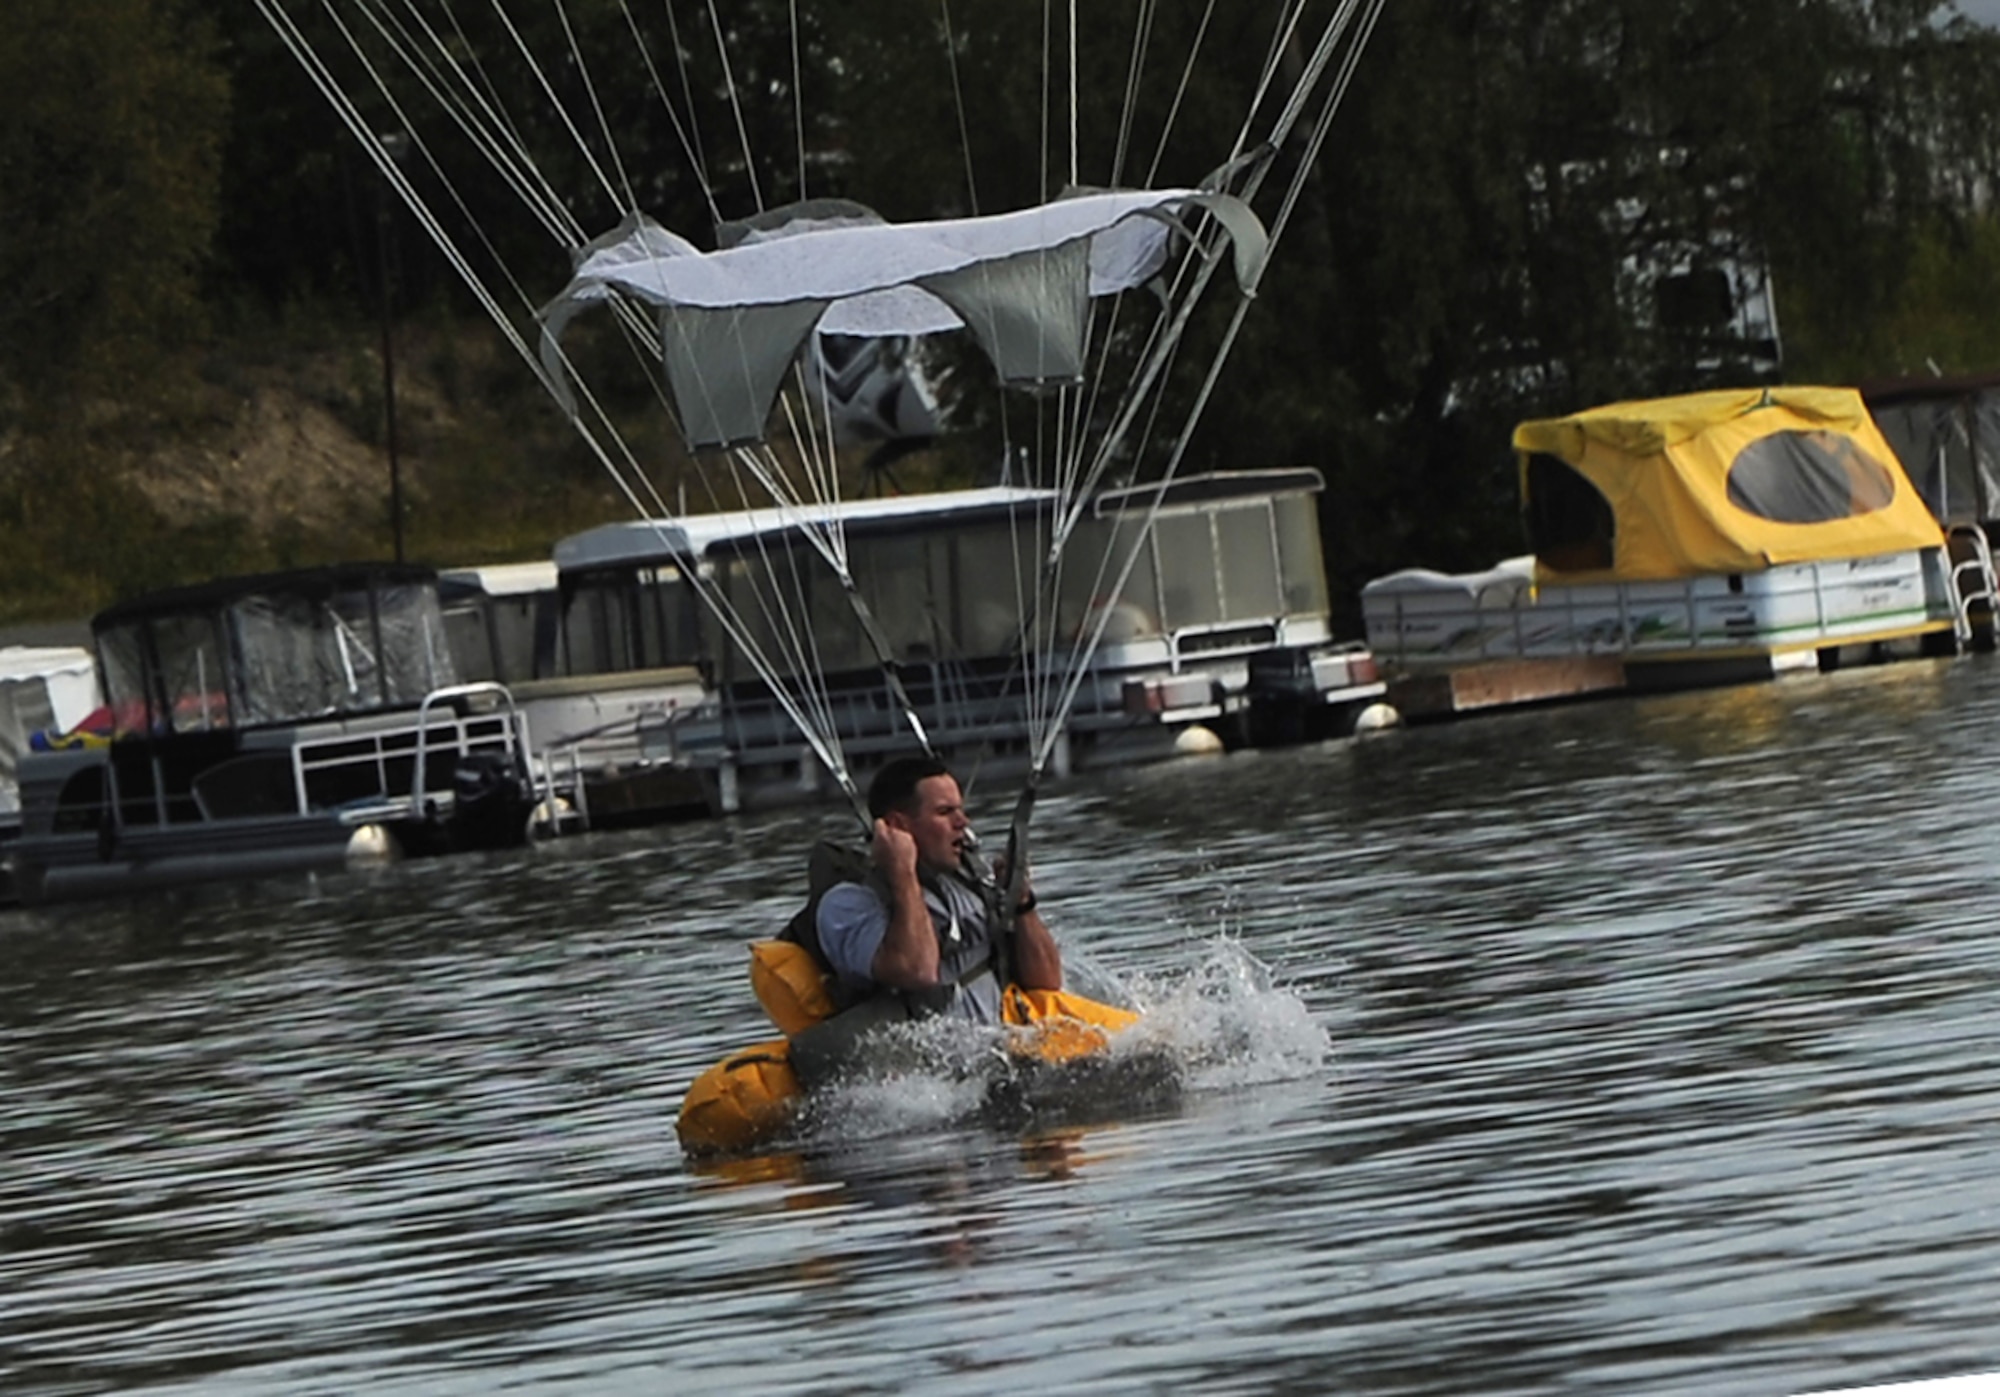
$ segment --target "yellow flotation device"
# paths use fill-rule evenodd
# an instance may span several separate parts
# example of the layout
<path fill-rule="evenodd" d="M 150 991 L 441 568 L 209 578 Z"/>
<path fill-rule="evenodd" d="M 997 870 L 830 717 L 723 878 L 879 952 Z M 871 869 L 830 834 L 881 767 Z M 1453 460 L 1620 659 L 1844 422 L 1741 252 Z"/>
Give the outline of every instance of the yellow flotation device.
<path fill-rule="evenodd" d="M 684 1150 L 691 1154 L 736 1153 L 778 1134 L 791 1120 L 803 1093 L 789 1063 L 789 1040 L 780 1039 L 739 1050 L 721 1059 L 699 1076 L 687 1091 L 676 1126 Z"/>
<path fill-rule="evenodd" d="M 825 973 L 805 947 L 789 941 L 766 940 L 751 945 L 751 983 L 762 1006 L 787 1037 L 737 1050 L 705 1070 L 688 1089 L 676 1126 L 683 1149 L 692 1156 L 738 1153 L 778 1135 L 794 1118 L 804 1094 L 790 1063 L 790 1037 L 829 1018 L 837 1007 Z M 1110 1035 L 1138 1021 L 1139 1014 L 1064 991 L 1032 990 L 1009 984 L 1002 994 L 1003 1022 L 1015 1029 L 1014 1050 L 1056 1064 L 1105 1051 Z"/>

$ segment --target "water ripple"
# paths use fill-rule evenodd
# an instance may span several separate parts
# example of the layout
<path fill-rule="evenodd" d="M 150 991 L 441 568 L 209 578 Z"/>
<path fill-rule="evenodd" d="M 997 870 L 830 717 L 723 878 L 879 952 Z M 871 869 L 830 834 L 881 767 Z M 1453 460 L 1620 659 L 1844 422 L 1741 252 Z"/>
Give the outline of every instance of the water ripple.
<path fill-rule="evenodd" d="M 711 1167 L 682 1159 L 672 1125 L 683 1089 L 716 1056 L 771 1034 L 744 985 L 744 943 L 790 914 L 803 850 L 831 815 L 727 821 L 559 842 L 533 850 L 0 918 L 0 1386 L 21 1391 L 481 1392 L 522 1390 L 1275 1392 L 1786 1392 L 2000 1366 L 2000 1202 L 1990 1162 L 2000 1153 L 1999 984 L 1983 882 L 1996 801 L 1981 750 L 2000 708 L 2000 666 L 1977 661 L 1846 673 L 1740 690 L 1596 704 L 1078 780 L 1048 792 L 1037 815 L 1036 877 L 1075 968 L 1146 1003 L 1151 1033 L 1191 1068 L 1179 1103 L 1015 1130 L 964 1118 L 947 1079 L 883 1087 L 884 1116 L 825 1130 L 783 1153 Z"/>

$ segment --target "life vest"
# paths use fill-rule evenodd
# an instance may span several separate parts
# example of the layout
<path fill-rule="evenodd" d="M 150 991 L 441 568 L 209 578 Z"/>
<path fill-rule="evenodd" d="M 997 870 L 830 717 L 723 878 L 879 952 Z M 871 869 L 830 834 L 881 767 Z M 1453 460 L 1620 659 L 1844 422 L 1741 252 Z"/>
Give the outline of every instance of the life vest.
<path fill-rule="evenodd" d="M 1007 982 L 1003 935 L 991 934 L 993 911 L 989 900 L 987 912 L 991 952 L 987 959 L 965 968 L 952 984 L 918 992 L 878 986 L 872 993 L 856 996 L 829 963 L 821 946 L 817 925 L 820 906 L 827 892 L 844 882 L 868 886 L 886 907 L 893 905 L 886 879 L 874 863 L 867 845 L 827 837 L 816 842 L 808 857 L 808 895 L 805 905 L 791 918 L 776 938 L 752 943 L 750 974 L 753 990 L 775 1025 L 789 1038 L 869 1001 L 888 1000 L 888 1004 L 871 1004 L 870 1021 L 923 1017 L 942 1011 L 958 988 L 990 972 L 1003 988 Z M 933 887 L 937 896 L 949 906 L 949 895 Z"/>

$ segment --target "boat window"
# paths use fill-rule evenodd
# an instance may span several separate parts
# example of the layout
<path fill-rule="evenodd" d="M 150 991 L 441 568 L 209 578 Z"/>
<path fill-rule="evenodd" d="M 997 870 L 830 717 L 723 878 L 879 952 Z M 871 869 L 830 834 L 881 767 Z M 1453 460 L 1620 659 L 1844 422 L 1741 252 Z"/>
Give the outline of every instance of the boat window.
<path fill-rule="evenodd" d="M 459 669 L 468 681 L 494 680 L 502 677 L 489 630 L 488 607 L 498 606 L 498 599 L 490 599 L 481 594 L 472 594 L 459 599 L 442 609 L 447 638 Z"/>
<path fill-rule="evenodd" d="M 568 601 L 563 620 L 566 663 L 565 672 L 572 675 L 587 675 L 611 672 L 612 637 L 620 629 L 613 624 L 613 615 L 617 609 L 615 586 L 603 577 L 585 577 L 578 582 Z"/>
<path fill-rule="evenodd" d="M 337 712 L 338 700 L 327 646 L 321 644 L 312 605 L 297 596 L 246 596 L 230 606 L 227 619 L 238 655 L 241 710 L 236 716 L 241 725 L 289 720 Z"/>
<path fill-rule="evenodd" d="M 947 591 L 934 585 L 931 554 L 926 538 L 911 536 L 885 536 L 850 540 L 850 563 L 861 593 L 894 659 L 920 661 L 939 657 L 940 646 L 949 649 L 944 618 L 938 615 L 936 603 Z"/>
<path fill-rule="evenodd" d="M 875 660 L 838 578 L 811 549 L 768 548 L 751 551 L 729 561 L 722 570 L 721 587 L 748 638 L 781 676 L 812 672 L 827 674 L 875 665 Z M 737 682 L 757 677 L 757 671 L 733 640 L 728 645 L 724 679 Z"/>
<path fill-rule="evenodd" d="M 152 634 L 160 675 L 160 696 L 164 703 L 163 724 L 176 733 L 203 731 L 230 726 L 230 707 L 226 689 L 228 678 L 221 636 L 214 616 L 206 613 L 161 616 L 153 622 Z"/>
<path fill-rule="evenodd" d="M 1162 621 L 1169 631 L 1217 625 L 1224 619 L 1219 585 L 1220 581 L 1210 517 L 1206 512 L 1158 516 L 1154 526 L 1157 555 L 1161 563 Z"/>
<path fill-rule="evenodd" d="M 1001 521 L 966 530 L 954 540 L 950 613 L 955 637 L 962 653 L 973 658 L 1011 655 L 1019 645 L 1022 609 L 1033 605 L 1032 598 L 1024 598 L 1016 587 L 1032 588 L 1037 550 L 1046 547 L 1046 531 L 1025 520 L 1016 528 Z"/>
<path fill-rule="evenodd" d="M 801 660 L 783 667 L 790 671 L 831 673 L 876 667 L 876 651 L 865 635 L 852 604 L 838 578 L 810 550 L 779 550 L 773 554 L 772 567 L 780 581 L 795 576 L 808 593 L 808 650 Z M 796 642 L 791 653 L 798 653 Z"/>
<path fill-rule="evenodd" d="M 1101 633 L 1105 644 L 1115 644 L 1161 634 L 1160 594 L 1152 535 L 1145 529 L 1143 512 L 1107 520 L 1089 519 L 1082 521 L 1067 547 L 1061 582 L 1060 628 L 1064 637 L 1087 637 L 1105 611 L 1111 613 Z M 1122 591 L 1114 593 L 1119 575 L 1135 549 L 1139 551 Z"/>
<path fill-rule="evenodd" d="M 1223 601 L 1230 621 L 1270 618 L 1281 613 L 1277 544 L 1269 501 L 1258 500 L 1217 509 L 1214 517 L 1222 572 Z"/>
<path fill-rule="evenodd" d="M 696 611 L 697 601 L 677 567 L 645 569 L 641 574 L 640 601 L 639 664 L 646 669 L 696 664 L 701 657 L 701 636 Z"/>
<path fill-rule="evenodd" d="M 144 682 L 142 626 L 137 623 L 108 628 L 98 633 L 96 639 L 104 697 L 114 716 L 117 731 L 120 735 L 143 728 L 147 704 Z"/>
<path fill-rule="evenodd" d="M 1316 501 L 1310 495 L 1291 495 L 1274 500 L 1273 506 L 1281 567 L 1285 614 L 1296 616 L 1324 616 L 1330 605 Z"/>
<path fill-rule="evenodd" d="M 408 584 L 384 586 L 373 593 L 358 591 L 337 595 L 329 607 L 341 623 L 337 631 L 347 643 L 361 642 L 364 647 L 348 707 L 369 709 L 388 704 L 416 703 L 432 690 L 459 682 L 452 660 L 434 585 Z"/>
<path fill-rule="evenodd" d="M 322 642 L 327 650 L 336 710 L 350 710 L 373 706 L 380 698 L 382 674 L 378 657 L 379 643 L 364 594 L 335 596 L 322 608 L 320 620 Z"/>
<path fill-rule="evenodd" d="M 1747 512 L 1775 522 L 1801 524 L 1825 522 L 1865 514 L 1886 507 L 1894 497 L 1894 481 L 1889 469 L 1849 436 L 1816 430 L 1776 432 L 1751 443 L 1738 453 L 1728 472 L 1728 492 L 1731 503 Z"/>
<path fill-rule="evenodd" d="M 1611 506 L 1593 483 L 1556 456 L 1538 453 L 1528 459 L 1526 509 L 1530 548 L 1540 563 L 1557 571 L 1586 571 L 1606 569 L 1614 565 L 1615 521 Z"/>
<path fill-rule="evenodd" d="M 721 568 L 716 584 L 726 609 L 735 619 L 735 630 L 727 634 L 723 647 L 722 677 L 731 682 L 755 678 L 757 671 L 744 655 L 746 648 L 776 660 L 781 651 L 778 638 L 782 632 L 778 619 L 781 603 L 768 597 L 768 583 L 762 589 L 755 585 L 763 571 L 761 559 L 738 557 L 729 559 Z M 745 639 L 740 642 L 735 632 L 740 632 Z"/>

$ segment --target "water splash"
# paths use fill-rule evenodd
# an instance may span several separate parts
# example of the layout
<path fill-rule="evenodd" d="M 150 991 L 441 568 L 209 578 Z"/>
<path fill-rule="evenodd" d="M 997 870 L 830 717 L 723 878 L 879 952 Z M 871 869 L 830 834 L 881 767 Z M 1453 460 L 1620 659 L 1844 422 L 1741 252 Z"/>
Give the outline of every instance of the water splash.
<path fill-rule="evenodd" d="M 1137 977 L 1127 990 L 1146 1016 L 1125 1035 L 1127 1051 L 1165 1050 L 1180 1063 L 1189 1090 L 1212 1091 L 1307 1077 L 1317 1072 L 1333 1050 L 1331 1038 L 1297 994 L 1275 983 L 1269 969 L 1237 940 L 1223 934 L 1206 943 L 1203 956 L 1191 969 L 1161 978 Z"/>
<path fill-rule="evenodd" d="M 1070 983 L 1093 997 L 1139 1009 L 1140 1023 L 1112 1037 L 1107 1052 L 1072 1064 L 1044 1064 L 1007 1051 L 1007 1031 L 977 1027 L 956 1019 L 938 1018 L 888 1027 L 876 1067 L 817 1092 L 806 1120 L 807 1135 L 818 1144 L 835 1144 L 975 1123 L 1020 1130 L 1081 1121 L 1099 1123 L 1169 1111 L 1187 1093 L 1232 1090 L 1316 1075 L 1331 1051 L 1331 1038 L 1295 993 L 1274 983 L 1270 970 L 1236 940 L 1223 935 L 1204 945 L 1200 959 L 1184 970 L 1120 978 L 1088 964 L 1073 965 Z"/>

